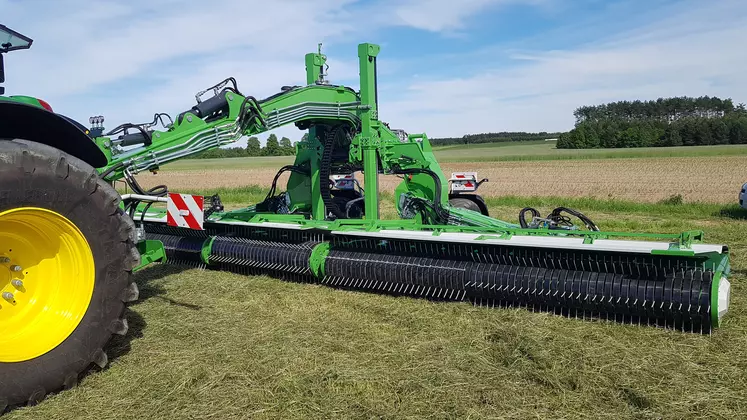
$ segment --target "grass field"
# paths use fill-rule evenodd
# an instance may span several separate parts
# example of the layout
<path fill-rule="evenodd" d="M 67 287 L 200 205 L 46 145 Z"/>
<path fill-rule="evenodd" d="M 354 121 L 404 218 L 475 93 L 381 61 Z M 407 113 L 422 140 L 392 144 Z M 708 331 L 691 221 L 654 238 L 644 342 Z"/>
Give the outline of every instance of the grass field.
<path fill-rule="evenodd" d="M 567 318 L 520 309 L 495 309 L 335 290 L 322 286 L 287 283 L 272 279 L 156 265 L 136 275 L 142 299 L 131 307 L 129 334 L 111 346 L 112 363 L 106 370 L 89 374 L 75 390 L 50 397 L 39 406 L 17 410 L 7 415 L 7 419 L 278 418 L 559 418 L 670 419 L 697 418 L 738 419 L 747 413 L 747 239 L 747 213 L 733 205 L 703 204 L 666 205 L 567 197 L 561 201 L 590 215 L 603 229 L 669 232 L 701 228 L 709 241 L 729 244 L 732 252 L 732 306 L 723 326 L 710 337 L 649 327 Z M 533 205 L 545 212 L 561 200 L 553 198 L 488 197 L 492 215 L 514 222 L 520 206 Z M 258 187 L 222 192 L 232 206 L 264 195 Z M 392 206 L 384 206 L 385 215 L 393 214 Z"/>
<path fill-rule="evenodd" d="M 418 418 L 709 419 L 739 419 L 747 416 L 747 214 L 735 204 L 738 189 L 747 178 L 743 147 L 672 148 L 668 157 L 658 150 L 587 151 L 571 161 L 545 143 L 468 148 L 469 152 L 440 149 L 444 170 L 475 170 L 492 181 L 480 188 L 494 217 L 514 222 L 521 207 L 534 206 L 544 214 L 559 205 L 575 208 L 590 216 L 603 230 L 672 233 L 695 229 L 704 230 L 708 242 L 728 244 L 732 254 L 732 296 L 730 312 L 721 328 L 709 336 L 594 320 L 572 319 L 527 310 L 483 308 L 461 303 L 441 303 L 337 290 L 323 286 L 289 283 L 264 277 L 251 277 L 172 266 L 153 266 L 136 275 L 142 298 L 131 307 L 129 335 L 115 340 L 108 351 L 112 362 L 108 368 L 88 374 L 76 389 L 50 397 L 38 406 L 15 410 L 2 419 L 105 419 L 180 418 L 199 419 Z M 260 201 L 276 169 L 291 158 L 179 161 L 157 175 L 138 175 L 144 185 L 166 184 L 182 193 L 220 194 L 229 209 Z M 382 216 L 393 217 L 393 180 L 382 177 Z M 674 194 L 683 194 L 685 204 L 661 203 Z"/>
<path fill-rule="evenodd" d="M 457 171 L 478 171 L 478 176 L 491 180 L 480 188 L 480 193 L 486 196 L 500 196 L 513 195 L 525 197 L 541 196 L 588 197 L 599 199 L 619 199 L 648 202 L 656 202 L 680 194 L 686 202 L 735 203 L 741 187 L 747 180 L 747 145 L 627 149 L 559 150 L 554 148 L 554 142 L 543 142 L 503 143 L 469 146 L 451 146 L 437 149 L 436 154 L 443 171 L 448 175 Z M 196 191 L 214 188 L 226 188 L 233 189 L 250 185 L 268 188 L 278 168 L 293 162 L 293 157 L 277 157 L 183 160 L 167 165 L 156 175 L 142 173 L 137 176 L 144 186 L 166 184 L 174 191 Z M 384 175 L 381 179 L 381 190 L 393 191 L 400 179 Z M 284 185 L 286 178 L 285 174 L 279 182 Z"/>
<path fill-rule="evenodd" d="M 476 170 L 480 177 L 489 178 L 489 182 L 480 187 L 480 194 L 487 196 L 515 195 L 527 197 L 552 195 L 568 197 L 592 197 L 600 199 L 616 198 L 648 202 L 654 202 L 679 194 L 688 202 L 735 203 L 742 185 L 747 179 L 747 157 L 737 156 L 706 156 L 702 157 L 554 160 L 495 162 L 481 162 L 443 163 L 441 167 L 448 177 L 452 171 Z M 258 185 L 268 188 L 279 166 L 236 169 L 230 166 L 223 169 L 216 168 L 162 171 L 156 175 L 144 173 L 138 175 L 138 179 L 147 187 L 159 184 L 165 184 L 175 191 L 191 190 L 196 191 L 213 188 L 236 188 L 248 185 Z M 381 176 L 380 181 L 382 191 L 392 191 L 401 180 L 393 176 Z M 285 185 L 287 175 L 283 175 L 279 185 Z"/>
<path fill-rule="evenodd" d="M 627 159 L 650 158 L 695 157 L 747 156 L 747 145 L 690 146 L 686 147 L 615 149 L 592 149 L 576 150 L 555 148 L 555 142 L 533 141 L 517 143 L 500 143 L 446 146 L 433 148 L 439 162 L 493 162 L 516 161 L 598 159 Z M 294 162 L 292 156 L 274 157 L 231 158 L 223 159 L 190 159 L 173 162 L 164 167 L 164 171 L 189 171 L 196 170 L 277 168 Z"/>
<path fill-rule="evenodd" d="M 699 146 L 634 148 L 626 149 L 622 148 L 604 149 L 555 149 L 555 142 L 537 141 L 535 142 L 522 142 L 517 144 L 501 143 L 447 146 L 435 148 L 435 154 L 440 162 L 468 162 L 557 160 L 645 158 L 681 157 L 730 156 L 747 156 L 747 145 L 731 145 Z"/>

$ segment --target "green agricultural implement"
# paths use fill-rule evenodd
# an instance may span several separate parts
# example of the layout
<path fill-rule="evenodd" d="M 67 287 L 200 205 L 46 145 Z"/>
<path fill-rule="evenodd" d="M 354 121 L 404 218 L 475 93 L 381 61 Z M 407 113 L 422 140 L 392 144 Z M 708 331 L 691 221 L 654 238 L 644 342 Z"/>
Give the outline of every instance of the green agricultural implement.
<path fill-rule="evenodd" d="M 378 118 L 377 75 L 378 45 L 359 44 L 360 88 L 331 84 L 326 78 L 326 57 L 320 51 L 305 55 L 306 85 L 283 87 L 280 92 L 263 100 L 241 92 L 235 78 L 229 78 L 197 94 L 194 106 L 176 115 L 156 114 L 152 122 L 123 124 L 105 133 L 100 117 L 93 117 L 88 128 L 56 112 L 43 100 L 24 96 L 0 97 L 0 323 L 0 408 L 41 401 L 48 393 L 71 387 L 91 365 L 107 365 L 106 346 L 113 334 L 126 334 L 128 327 L 123 308 L 139 297 L 132 273 L 154 263 L 177 263 L 249 274 L 267 274 L 286 280 L 328 285 L 332 287 L 443 300 L 467 301 L 490 306 L 516 306 L 559 314 L 657 326 L 696 333 L 710 333 L 721 321 L 729 304 L 729 255 L 727 246 L 705 243 L 699 230 L 667 235 L 602 231 L 585 214 L 560 206 L 544 218 L 535 208 L 521 209 L 518 224 L 492 218 L 477 194 L 453 192 L 436 159 L 427 136 L 393 129 Z M 145 189 L 136 180 L 137 173 L 153 171 L 170 162 L 291 124 L 309 135 L 296 145 L 295 164 L 281 167 L 264 201 L 241 209 L 226 211 L 218 198 L 179 194 L 163 186 Z M 379 177 L 385 174 L 402 178 L 394 193 L 397 220 L 380 218 Z M 29 48 L 32 40 L 0 25 L 0 53 Z M 362 188 L 332 188 L 337 175 L 348 175 L 362 173 Z M 125 182 L 133 193 L 119 195 L 114 182 Z M 284 189 L 276 184 L 284 173 L 289 177 Z"/>

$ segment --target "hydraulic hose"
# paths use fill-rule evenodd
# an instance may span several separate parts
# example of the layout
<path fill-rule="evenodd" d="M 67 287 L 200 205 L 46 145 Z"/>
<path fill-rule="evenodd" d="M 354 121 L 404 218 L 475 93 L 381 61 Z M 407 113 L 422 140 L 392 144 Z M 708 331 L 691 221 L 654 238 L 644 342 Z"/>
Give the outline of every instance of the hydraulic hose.
<path fill-rule="evenodd" d="M 413 174 L 428 174 L 434 181 L 435 186 L 434 197 L 434 203 L 433 207 L 436 214 L 439 219 L 444 222 L 448 221 L 449 217 L 449 212 L 441 206 L 442 194 L 441 190 L 442 186 L 441 181 L 438 175 L 430 169 L 420 168 L 413 168 L 411 169 L 400 169 L 393 172 L 396 174 L 402 174 L 406 175 Z"/>
<path fill-rule="evenodd" d="M 339 130 L 345 130 L 341 124 L 328 131 L 325 135 L 325 142 L 321 162 L 320 172 L 321 196 L 326 208 L 337 218 L 347 218 L 346 213 L 340 209 L 332 199 L 329 183 L 324 180 L 329 180 L 330 176 L 332 154 L 334 147 L 334 140 L 335 136 Z"/>

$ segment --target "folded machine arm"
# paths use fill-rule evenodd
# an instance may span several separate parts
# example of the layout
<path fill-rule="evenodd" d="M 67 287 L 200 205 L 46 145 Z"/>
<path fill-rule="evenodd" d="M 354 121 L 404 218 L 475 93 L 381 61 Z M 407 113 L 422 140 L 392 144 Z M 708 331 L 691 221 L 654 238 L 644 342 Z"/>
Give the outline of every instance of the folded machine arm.
<path fill-rule="evenodd" d="M 468 300 L 489 305 L 518 305 L 570 315 L 582 315 L 707 332 L 718 325 L 728 306 L 728 247 L 702 243 L 702 232 L 659 234 L 601 231 L 584 215 L 561 206 L 545 219 L 535 209 L 523 209 L 518 225 L 450 204 L 448 182 L 434 155 L 427 136 L 392 129 L 378 118 L 377 75 L 378 45 L 361 43 L 358 47 L 360 90 L 332 84 L 325 80 L 326 57 L 321 52 L 306 54 L 307 85 L 285 87 L 276 95 L 260 100 L 240 92 L 233 77 L 197 94 L 197 105 L 173 118 L 157 113 L 152 123 L 122 125 L 94 139 L 110 161 L 100 172 L 107 181 L 126 180 L 137 194 L 124 196 L 124 207 L 139 225 L 143 266 L 156 261 L 186 263 L 247 273 L 268 273 L 287 279 L 328 284 L 339 287 L 442 299 Z M 281 168 L 265 200 L 243 209 L 224 211 L 214 196 L 199 228 L 193 229 L 168 224 L 167 210 L 154 203 L 169 201 L 166 187 L 143 190 L 133 176 L 142 171 L 154 171 L 169 162 L 290 124 L 308 132 L 308 138 L 297 143 L 295 164 Z M 381 219 L 379 208 L 379 175 L 396 175 L 402 179 L 394 194 L 399 220 Z M 351 195 L 337 194 L 330 186 L 330 175 L 363 172 L 363 188 Z M 285 190 L 278 193 L 276 181 L 283 172 L 290 172 Z M 578 217 L 588 229 L 578 229 L 562 212 Z M 531 211 L 532 222 L 524 217 Z M 154 129 L 161 122 L 163 130 Z"/>

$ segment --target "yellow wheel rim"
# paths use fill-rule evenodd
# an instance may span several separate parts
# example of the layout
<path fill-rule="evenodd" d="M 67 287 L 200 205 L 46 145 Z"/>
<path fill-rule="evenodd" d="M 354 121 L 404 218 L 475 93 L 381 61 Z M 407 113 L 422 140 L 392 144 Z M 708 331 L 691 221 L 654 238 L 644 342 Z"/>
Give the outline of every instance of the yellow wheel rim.
<path fill-rule="evenodd" d="M 0 362 L 18 362 L 35 358 L 48 352 L 64 341 L 76 328 L 86 312 L 93 293 L 95 277 L 94 260 L 90 246 L 81 231 L 68 219 L 56 212 L 41 208 L 25 207 L 0 212 Z"/>

